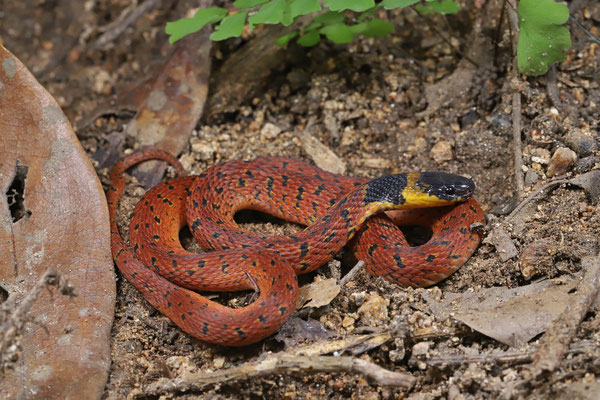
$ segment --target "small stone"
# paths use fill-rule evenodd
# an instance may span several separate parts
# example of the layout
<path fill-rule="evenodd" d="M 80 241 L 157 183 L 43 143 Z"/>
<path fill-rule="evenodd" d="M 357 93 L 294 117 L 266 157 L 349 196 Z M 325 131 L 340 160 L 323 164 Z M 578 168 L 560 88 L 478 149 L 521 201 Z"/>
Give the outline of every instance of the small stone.
<path fill-rule="evenodd" d="M 197 369 L 195 365 L 189 358 L 181 356 L 173 356 L 166 359 L 166 364 L 171 372 L 175 372 L 178 376 L 184 373 L 188 373 L 193 372 Z"/>
<path fill-rule="evenodd" d="M 342 324 L 342 325 L 346 330 L 350 331 L 354 330 L 355 319 L 347 315 L 343 317 Z"/>
<path fill-rule="evenodd" d="M 390 350 L 388 354 L 391 362 L 397 363 L 401 362 L 404 358 L 406 353 L 405 352 L 404 341 L 400 338 L 396 338 L 394 342 L 396 349 L 394 350 Z"/>
<path fill-rule="evenodd" d="M 490 123 L 496 128 L 501 130 L 508 131 L 511 127 L 511 120 L 509 115 L 505 114 L 494 114 L 489 120 Z"/>
<path fill-rule="evenodd" d="M 548 177 L 564 175 L 570 168 L 574 164 L 577 159 L 577 155 L 573 150 L 566 148 L 560 148 L 555 151 L 552 157 L 547 173 Z"/>
<path fill-rule="evenodd" d="M 412 349 L 412 355 L 415 356 L 426 355 L 429 353 L 430 347 L 430 343 L 428 342 L 420 342 L 416 344 L 415 344 Z"/>
<path fill-rule="evenodd" d="M 546 165 L 550 162 L 550 158 L 551 158 L 549 150 L 548 150 L 544 148 L 534 148 L 531 153 L 531 160 L 532 162 Z"/>
<path fill-rule="evenodd" d="M 361 306 L 364 302 L 366 294 L 365 290 L 361 292 L 355 292 L 350 295 L 350 299 L 358 306 Z"/>
<path fill-rule="evenodd" d="M 218 357 L 213 360 L 213 367 L 216 369 L 220 369 L 224 367 L 225 362 L 225 358 L 223 357 Z"/>
<path fill-rule="evenodd" d="M 575 132 L 570 132 L 564 137 L 565 142 L 578 156 L 583 157 L 589 156 L 593 154 L 598 150 L 599 146 L 598 141 L 591 136 L 580 131 Z"/>
<path fill-rule="evenodd" d="M 371 324 L 378 325 L 385 322 L 388 318 L 388 312 L 387 307 L 389 303 L 389 300 L 385 300 L 384 298 L 377 294 L 371 294 L 366 296 L 365 302 L 361 306 L 357 312 L 361 317 L 365 324 Z"/>
<path fill-rule="evenodd" d="M 531 186 L 538 182 L 538 176 L 534 170 L 529 168 L 525 175 L 525 182 L 524 182 L 527 187 Z"/>
<path fill-rule="evenodd" d="M 434 159 L 438 163 L 442 163 L 446 161 L 452 160 L 453 156 L 452 147 L 448 141 L 442 140 L 434 145 L 430 152 L 430 157 Z"/>
<path fill-rule="evenodd" d="M 192 170 L 192 166 L 194 162 L 194 158 L 192 154 L 188 153 L 186 153 L 181 156 L 179 160 L 183 167 L 186 171 L 190 171 Z"/>
<path fill-rule="evenodd" d="M 262 128 L 260 133 L 263 138 L 269 139 L 273 139 L 275 138 L 281 133 L 281 129 L 275 125 L 271 123 L 267 122 Z"/>
<path fill-rule="evenodd" d="M 465 398 L 461 393 L 459 387 L 456 385 L 451 385 L 448 390 L 448 400 L 464 400 Z"/>
<path fill-rule="evenodd" d="M 203 140 L 198 138 L 193 137 L 191 140 L 191 147 L 193 152 L 198 155 L 199 159 L 205 161 L 212 160 L 217 150 L 214 145 Z"/>
<path fill-rule="evenodd" d="M 519 265 L 521 273 L 525 280 L 530 280 L 539 270 L 549 268 L 553 265 L 554 246 L 550 243 L 543 240 L 537 240 L 524 248 L 519 257 Z"/>
<path fill-rule="evenodd" d="M 595 156 L 589 156 L 587 157 L 581 158 L 577 163 L 577 168 L 579 172 L 587 172 L 591 170 L 596 164 L 600 162 L 600 160 Z"/>

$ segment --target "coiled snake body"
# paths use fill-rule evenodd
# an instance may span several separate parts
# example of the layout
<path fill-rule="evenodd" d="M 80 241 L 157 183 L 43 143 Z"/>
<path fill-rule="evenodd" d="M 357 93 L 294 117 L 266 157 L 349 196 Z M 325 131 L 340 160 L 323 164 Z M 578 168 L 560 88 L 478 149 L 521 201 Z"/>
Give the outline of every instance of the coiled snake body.
<path fill-rule="evenodd" d="M 297 274 L 312 271 L 329 260 L 354 237 L 356 258 L 365 261 L 367 270 L 402 286 L 429 286 L 445 278 L 466 262 L 480 241 L 480 234 L 468 228 L 475 222 L 484 222 L 483 212 L 471 196 L 475 187 L 471 180 L 454 175 L 442 173 L 414 173 L 390 175 L 372 180 L 335 175 L 300 161 L 281 158 L 261 158 L 250 161 L 234 161 L 212 167 L 197 176 L 187 176 L 176 158 L 162 151 L 151 149 L 134 153 L 116 165 L 110 172 L 112 185 L 107 192 L 111 225 L 112 250 L 115 263 L 123 274 L 153 306 L 188 333 L 204 341 L 233 346 L 245 345 L 261 340 L 278 329 L 294 310 L 298 295 Z M 116 208 L 125 185 L 124 174 L 126 169 L 140 162 L 153 159 L 164 160 L 173 166 L 181 176 L 155 186 L 146 193 L 136 206 L 130 225 L 130 246 L 123 239 L 116 224 Z M 241 209 L 259 210 L 283 219 L 308 226 L 305 230 L 291 236 L 266 236 L 241 229 L 232 218 Z M 209 300 L 195 291 L 232 291 L 245 289 L 260 290 L 259 298 L 245 308 L 233 309 Z M 410 247 L 395 223 L 429 225 L 434 235 L 425 245 Z M 187 224 L 206 253 L 198 254 L 187 252 L 179 242 L 179 232 Z M 385 210 L 403 210 L 386 214 Z M 449 207 L 436 207 L 458 203 Z"/>

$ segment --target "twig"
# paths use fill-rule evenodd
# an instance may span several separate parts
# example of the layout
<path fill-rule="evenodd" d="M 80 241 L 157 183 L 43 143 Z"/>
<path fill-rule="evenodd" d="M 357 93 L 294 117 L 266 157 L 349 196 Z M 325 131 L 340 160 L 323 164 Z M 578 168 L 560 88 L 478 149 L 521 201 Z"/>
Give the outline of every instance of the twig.
<path fill-rule="evenodd" d="M 559 91 L 557 85 L 557 73 L 556 66 L 554 63 L 550 68 L 548 72 L 547 79 L 547 89 L 548 95 L 554 106 L 558 109 L 562 109 L 562 103 L 560 97 Z"/>
<path fill-rule="evenodd" d="M 153 396 L 171 393 L 180 393 L 192 390 L 196 391 L 202 390 L 208 386 L 216 384 L 229 383 L 277 374 L 299 374 L 304 376 L 309 373 L 324 372 L 349 372 L 366 376 L 374 381 L 378 385 L 394 386 L 408 389 L 413 385 L 415 378 L 408 374 L 390 371 L 370 362 L 357 358 L 344 356 L 340 357 L 322 356 L 295 356 L 286 354 L 271 357 L 256 363 L 247 363 L 235 368 L 206 373 L 186 373 L 174 379 L 163 379 L 151 384 L 143 391 L 136 393 L 137 397 Z"/>
<path fill-rule="evenodd" d="M 93 50 L 95 50 L 102 47 L 108 43 L 113 41 L 118 37 L 132 24 L 145 13 L 146 13 L 153 9 L 160 4 L 161 0 L 146 0 L 134 10 L 126 16 L 118 18 L 103 29 L 106 31 L 89 47 Z"/>
<path fill-rule="evenodd" d="M 520 352 L 518 351 L 512 351 L 510 352 L 503 352 L 492 354 L 477 354 L 473 355 L 461 354 L 427 357 L 423 356 L 413 357 L 409 360 L 409 365 L 415 365 L 419 361 L 426 363 L 428 366 L 441 368 L 446 367 L 459 367 L 466 364 L 477 363 L 491 363 L 500 365 L 505 364 L 514 365 L 530 363 L 535 353 L 531 351 Z M 586 346 L 578 342 L 568 350 L 569 355 L 586 354 Z"/>
<path fill-rule="evenodd" d="M 585 33 L 591 38 L 591 40 L 598 44 L 600 44 L 600 39 L 594 35 L 584 26 L 576 19 L 570 15 L 568 19 L 572 22 Z"/>
<path fill-rule="evenodd" d="M 459 49 L 451 43 L 451 41 L 444 36 L 430 20 L 426 16 L 419 12 L 417 8 L 411 6 L 411 8 L 418 16 L 422 18 L 435 33 L 442 38 L 442 40 L 448 44 L 455 52 L 468 61 L 475 67 L 479 67 L 478 63 L 476 62 L 466 54 L 465 54 Z"/>
<path fill-rule="evenodd" d="M 508 216 L 505 221 L 507 222 L 515 218 L 516 215 L 520 212 L 522 208 L 537 197 L 541 195 L 546 195 L 559 186 L 571 182 L 567 179 L 556 179 L 545 184 L 535 192 L 531 194 L 518 205 Z"/>
<path fill-rule="evenodd" d="M 521 124 L 521 97 L 520 92 L 516 85 L 519 79 L 516 50 L 515 52 L 512 65 L 511 75 L 515 92 L 512 96 L 513 141 L 514 163 L 514 168 L 516 191 L 518 195 L 523 192 L 524 186 L 524 177 L 523 170 L 521 133 L 522 129 Z M 519 31 L 518 16 L 516 10 L 515 0 L 507 0 L 507 12 L 509 19 L 513 40 L 513 49 L 517 49 L 517 36 Z"/>
<path fill-rule="evenodd" d="M 349 281 L 353 279 L 356 275 L 365 265 L 366 264 L 362 261 L 358 261 L 356 265 L 339 281 L 339 285 L 341 286 L 345 286 Z"/>
<path fill-rule="evenodd" d="M 0 371 L 2 371 L 11 360 L 14 361 L 15 356 L 9 348 L 14 345 L 17 338 L 23 330 L 24 325 L 28 320 L 26 316 L 43 289 L 48 285 L 58 286 L 63 294 L 73 296 L 73 288 L 67 281 L 63 279 L 61 274 L 56 271 L 46 271 L 36 284 L 19 304 L 12 309 L 15 297 L 10 298 L 4 303 L 0 309 Z"/>
<path fill-rule="evenodd" d="M 537 353 L 533 355 L 533 365 L 530 372 L 534 378 L 542 378 L 556 369 L 560 364 L 568 348 L 571 341 L 586 313 L 598 294 L 600 279 L 600 257 L 586 257 L 582 260 L 582 264 L 585 271 L 583 278 L 577 289 L 577 293 L 566 308 L 557 319 L 554 320 L 541 340 Z"/>

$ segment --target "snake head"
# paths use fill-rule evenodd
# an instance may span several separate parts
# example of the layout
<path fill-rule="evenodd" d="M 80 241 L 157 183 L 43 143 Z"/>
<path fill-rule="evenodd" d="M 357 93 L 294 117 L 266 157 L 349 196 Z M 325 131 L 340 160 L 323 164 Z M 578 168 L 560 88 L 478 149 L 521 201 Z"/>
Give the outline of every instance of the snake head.
<path fill-rule="evenodd" d="M 425 172 L 420 174 L 420 177 L 416 180 L 415 185 L 424 191 L 427 195 L 436 197 L 443 201 L 454 202 L 463 201 L 468 199 L 473 195 L 475 188 L 474 182 L 470 179 L 461 176 L 448 173 L 438 172 Z"/>
<path fill-rule="evenodd" d="M 453 174 L 438 172 L 426 172 L 422 173 L 396 174 L 374 179 L 366 184 L 366 190 L 363 202 L 374 210 L 406 208 L 417 208 L 443 206 L 467 200 L 474 193 L 475 185 L 473 181 L 467 178 Z"/>

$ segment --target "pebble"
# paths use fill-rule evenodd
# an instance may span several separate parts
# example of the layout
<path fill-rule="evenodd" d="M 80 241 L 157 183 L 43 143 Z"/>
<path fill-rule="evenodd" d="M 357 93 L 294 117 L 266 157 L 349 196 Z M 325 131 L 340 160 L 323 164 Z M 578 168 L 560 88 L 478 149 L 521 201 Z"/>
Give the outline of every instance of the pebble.
<path fill-rule="evenodd" d="M 361 306 L 364 302 L 366 296 L 366 292 L 364 291 L 360 292 L 355 292 L 350 295 L 350 299 L 358 306 Z"/>
<path fill-rule="evenodd" d="M 218 357 L 213 360 L 213 367 L 216 369 L 220 369 L 224 367 L 225 363 L 225 358 L 223 357 Z"/>
<path fill-rule="evenodd" d="M 465 399 L 464 395 L 462 395 L 458 386 L 453 384 L 449 387 L 448 392 L 448 400 L 463 400 Z"/>
<path fill-rule="evenodd" d="M 263 138 L 269 139 L 273 139 L 277 137 L 281 132 L 282 130 L 277 126 L 269 122 L 267 122 L 262 128 L 260 133 Z"/>
<path fill-rule="evenodd" d="M 501 130 L 508 131 L 511 127 L 512 125 L 510 116 L 506 114 L 494 114 L 490 119 L 489 117 L 489 122 L 496 128 Z"/>
<path fill-rule="evenodd" d="M 350 331 L 354 330 L 355 318 L 347 315 L 343 318 L 342 322 L 342 326 L 347 330 Z"/>
<path fill-rule="evenodd" d="M 531 152 L 531 160 L 532 162 L 546 165 L 549 164 L 551 158 L 550 151 L 544 148 L 534 148 Z"/>
<path fill-rule="evenodd" d="M 573 150 L 566 148 L 558 148 L 553 155 L 548 168 L 547 175 L 550 177 L 564 175 L 570 168 L 574 164 L 577 159 L 577 155 Z"/>
<path fill-rule="evenodd" d="M 442 140 L 434 145 L 430 152 L 430 157 L 438 163 L 442 163 L 453 159 L 452 145 L 448 141 Z"/>
<path fill-rule="evenodd" d="M 552 244 L 543 240 L 537 240 L 524 248 L 519 258 L 519 266 L 521 273 L 525 280 L 529 280 L 538 272 L 538 268 L 552 265 L 552 260 L 554 252 L 554 248 Z"/>
<path fill-rule="evenodd" d="M 390 350 L 388 354 L 391 362 L 397 363 L 401 362 L 404 358 L 406 354 L 403 339 L 397 337 L 394 341 L 396 348 L 395 350 Z"/>
<path fill-rule="evenodd" d="M 534 170 L 532 169 L 528 169 L 525 175 L 525 186 L 532 186 L 536 183 L 538 182 L 538 176 Z"/>
<path fill-rule="evenodd" d="M 600 162 L 599 158 L 595 156 L 589 156 L 587 157 L 581 158 L 577 163 L 577 168 L 579 172 L 587 172 L 591 170 L 596 164 Z"/>
<path fill-rule="evenodd" d="M 430 347 L 430 343 L 425 341 L 426 342 L 420 342 L 414 345 L 412 349 L 412 356 L 426 355 L 429 353 Z"/>
<path fill-rule="evenodd" d="M 189 358 L 181 356 L 172 356 L 166 359 L 166 364 L 170 371 L 178 373 L 176 374 L 181 374 L 185 372 L 192 372 L 196 370 L 196 366 Z"/>
<path fill-rule="evenodd" d="M 371 294 L 366 296 L 364 303 L 360 307 L 357 312 L 365 324 L 370 324 L 379 325 L 385 322 L 388 318 L 388 312 L 387 307 L 390 301 L 386 301 L 384 298 L 377 294 Z"/>
<path fill-rule="evenodd" d="M 191 148 L 193 152 L 198 155 L 199 159 L 205 161 L 212 160 L 217 150 L 215 146 L 201 139 L 195 138 L 191 138 Z"/>
<path fill-rule="evenodd" d="M 565 142 L 578 156 L 582 157 L 586 157 L 591 155 L 595 153 L 600 147 L 598 141 L 591 136 L 580 131 L 575 132 L 570 132 L 564 137 Z"/>

